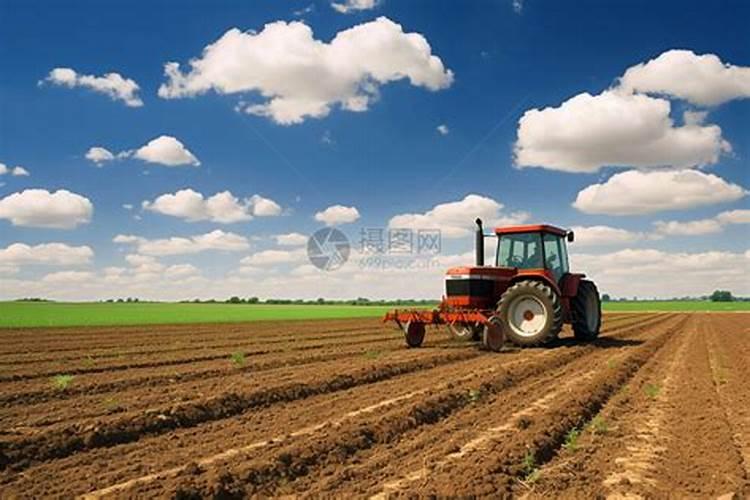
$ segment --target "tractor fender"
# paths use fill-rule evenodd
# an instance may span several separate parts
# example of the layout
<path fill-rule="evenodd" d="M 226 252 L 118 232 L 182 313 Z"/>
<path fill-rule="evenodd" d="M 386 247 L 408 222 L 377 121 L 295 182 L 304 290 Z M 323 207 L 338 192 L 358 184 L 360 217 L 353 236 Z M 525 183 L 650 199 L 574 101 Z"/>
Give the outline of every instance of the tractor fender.
<path fill-rule="evenodd" d="M 585 274 L 577 273 L 569 273 L 564 276 L 561 280 L 561 293 L 563 297 L 570 298 L 577 296 L 579 284 L 584 277 L 585 279 Z"/>

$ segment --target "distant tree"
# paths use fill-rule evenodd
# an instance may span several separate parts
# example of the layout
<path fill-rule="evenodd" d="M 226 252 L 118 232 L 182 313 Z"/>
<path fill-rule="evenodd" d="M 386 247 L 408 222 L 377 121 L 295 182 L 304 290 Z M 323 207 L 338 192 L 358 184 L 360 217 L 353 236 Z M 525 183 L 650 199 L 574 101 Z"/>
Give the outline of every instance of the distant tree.
<path fill-rule="evenodd" d="M 731 292 L 723 290 L 715 290 L 710 297 L 711 302 L 730 302 L 734 300 Z"/>
<path fill-rule="evenodd" d="M 603 294 L 602 297 L 602 301 L 604 302 L 608 302 L 612 299 L 611 298 L 609 294 Z"/>
<path fill-rule="evenodd" d="M 254 296 L 249 298 L 245 301 L 249 304 L 255 304 L 259 303 L 259 298 Z"/>
<path fill-rule="evenodd" d="M 238 304 L 242 303 L 242 300 L 237 296 L 232 296 L 225 302 L 232 304 Z"/>

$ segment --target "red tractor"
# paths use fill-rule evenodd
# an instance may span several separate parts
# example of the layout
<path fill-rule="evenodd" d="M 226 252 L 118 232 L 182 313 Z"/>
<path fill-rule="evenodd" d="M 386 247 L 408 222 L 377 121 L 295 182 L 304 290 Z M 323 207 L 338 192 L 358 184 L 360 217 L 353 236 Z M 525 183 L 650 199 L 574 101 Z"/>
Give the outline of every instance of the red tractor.
<path fill-rule="evenodd" d="M 497 227 L 492 235 L 484 235 L 481 219 L 476 219 L 476 265 L 448 269 L 446 276 L 446 294 L 436 310 L 397 310 L 387 313 L 384 320 L 396 322 L 404 332 L 408 347 L 419 347 L 423 342 L 426 325 L 447 325 L 455 338 L 481 340 L 485 348 L 496 351 L 502 347 L 506 340 L 522 347 L 543 345 L 557 338 L 565 322 L 571 324 L 577 340 L 593 341 L 599 334 L 601 322 L 600 298 L 596 285 L 582 274 L 570 272 L 566 243 L 575 241 L 573 232 L 548 225 L 529 225 Z M 484 240 L 486 236 L 497 237 L 497 251 L 494 265 L 484 266 Z"/>

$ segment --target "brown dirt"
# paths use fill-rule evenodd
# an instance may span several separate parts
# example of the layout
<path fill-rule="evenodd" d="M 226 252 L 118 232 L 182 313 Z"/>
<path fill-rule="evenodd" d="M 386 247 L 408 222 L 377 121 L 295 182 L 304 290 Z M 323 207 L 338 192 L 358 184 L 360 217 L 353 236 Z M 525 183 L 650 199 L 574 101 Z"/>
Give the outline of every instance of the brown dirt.
<path fill-rule="evenodd" d="M 451 341 L 446 333 L 429 331 L 424 349 L 405 349 L 400 334 L 372 319 L 219 325 L 67 329 L 3 330 L 0 339 L 0 498 L 75 497 L 231 497 L 296 495 L 318 497 L 479 496 L 648 497 L 748 496 L 750 453 L 750 314 L 620 314 L 605 316 L 603 336 L 593 344 L 576 344 L 567 330 L 558 344 L 544 349 L 509 350 L 495 354 L 479 351 L 474 344 Z M 68 389 L 52 389 L 50 377 L 63 372 L 76 375 Z M 232 352 L 245 352 L 245 364 L 237 367 L 228 359 Z"/>

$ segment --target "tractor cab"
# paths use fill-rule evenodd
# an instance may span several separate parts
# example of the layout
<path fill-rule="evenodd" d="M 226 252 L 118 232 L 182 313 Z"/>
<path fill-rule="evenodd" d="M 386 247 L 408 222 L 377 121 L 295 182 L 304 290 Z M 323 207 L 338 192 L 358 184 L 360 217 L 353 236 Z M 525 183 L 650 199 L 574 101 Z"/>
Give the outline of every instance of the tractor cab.
<path fill-rule="evenodd" d="M 513 268 L 520 270 L 529 270 L 546 271 L 558 285 L 562 277 L 569 272 L 568 255 L 565 241 L 573 241 L 573 233 L 550 225 L 522 225 L 520 226 L 499 227 L 495 229 L 495 233 L 498 237 L 495 266 Z"/>

